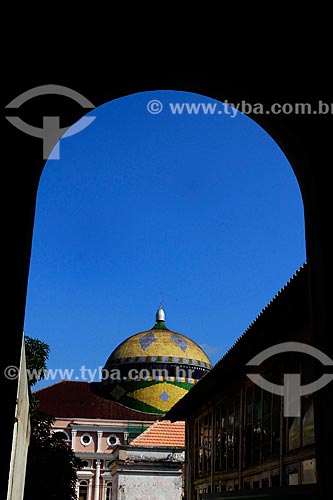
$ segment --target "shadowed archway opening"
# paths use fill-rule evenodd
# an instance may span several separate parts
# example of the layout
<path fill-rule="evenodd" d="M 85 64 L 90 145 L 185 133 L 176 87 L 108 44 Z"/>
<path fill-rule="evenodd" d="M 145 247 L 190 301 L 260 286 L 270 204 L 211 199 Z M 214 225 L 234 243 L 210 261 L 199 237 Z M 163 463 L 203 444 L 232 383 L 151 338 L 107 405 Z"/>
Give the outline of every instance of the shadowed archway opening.
<path fill-rule="evenodd" d="M 302 198 L 296 178 L 284 153 L 268 134 L 248 116 L 229 105 L 200 94 L 177 91 L 154 91 L 133 94 L 107 102 L 86 115 L 96 117 L 90 126 L 76 135 L 60 141 L 60 159 L 47 161 L 39 186 L 25 326 L 25 331 L 46 338 L 51 344 L 50 366 L 54 369 L 51 380 L 42 381 L 44 386 L 56 381 L 63 375 L 58 369 L 70 368 L 71 376 L 95 382 L 98 378 L 98 367 L 103 365 L 113 348 L 131 334 L 149 327 L 161 296 L 168 316 L 168 324 L 200 343 L 214 364 L 305 260 L 304 222 Z M 82 364 L 91 371 L 82 371 Z"/>

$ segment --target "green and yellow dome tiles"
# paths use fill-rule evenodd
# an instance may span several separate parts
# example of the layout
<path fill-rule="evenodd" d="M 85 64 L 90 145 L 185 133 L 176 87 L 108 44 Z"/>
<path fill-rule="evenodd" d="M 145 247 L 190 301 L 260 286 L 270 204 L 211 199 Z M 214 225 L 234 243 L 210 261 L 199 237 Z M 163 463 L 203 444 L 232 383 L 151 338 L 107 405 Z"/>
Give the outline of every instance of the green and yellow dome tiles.
<path fill-rule="evenodd" d="M 120 344 L 109 357 L 105 365 L 103 373 L 109 376 L 103 376 L 104 393 L 107 397 L 113 399 L 126 406 L 141 411 L 160 414 L 164 414 L 193 387 L 196 382 L 212 368 L 211 362 L 203 350 L 191 339 L 181 334 L 168 329 L 165 324 L 165 313 L 161 306 L 156 313 L 156 322 L 154 328 L 133 335 Z"/>

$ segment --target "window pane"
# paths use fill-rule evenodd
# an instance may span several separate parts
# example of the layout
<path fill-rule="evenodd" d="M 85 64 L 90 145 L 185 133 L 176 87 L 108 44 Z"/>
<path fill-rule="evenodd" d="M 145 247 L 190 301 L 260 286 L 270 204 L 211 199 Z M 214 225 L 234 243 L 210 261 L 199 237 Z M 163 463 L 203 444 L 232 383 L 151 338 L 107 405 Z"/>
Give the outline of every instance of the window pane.
<path fill-rule="evenodd" d="M 234 432 L 234 468 L 238 469 L 239 463 L 239 437 L 240 417 L 240 400 L 236 398 L 235 403 L 235 411 Z"/>
<path fill-rule="evenodd" d="M 222 454 L 221 455 L 221 470 L 226 470 L 226 439 L 227 441 L 226 417 L 224 413 L 221 419 L 221 441 L 222 445 L 221 450 Z M 225 412 L 225 408 L 223 408 L 224 412 Z"/>
<path fill-rule="evenodd" d="M 262 389 L 256 385 L 254 388 L 253 415 L 253 447 L 252 464 L 256 464 L 260 463 L 261 434 L 261 426 L 262 404 L 261 400 L 262 396 Z"/>
<path fill-rule="evenodd" d="M 299 484 L 298 477 L 298 473 L 290 473 L 288 476 L 288 484 L 291 485 L 297 485 Z"/>
<path fill-rule="evenodd" d="M 106 487 L 106 493 L 105 500 L 111 500 L 112 498 L 112 484 L 110 483 L 108 483 Z"/>
<path fill-rule="evenodd" d="M 293 463 L 295 464 L 291 464 L 286 467 L 287 479 L 288 486 L 289 485 L 295 485 L 299 484 L 299 464 L 297 463 Z"/>
<path fill-rule="evenodd" d="M 252 464 L 258 464 L 260 461 L 260 456 L 261 436 L 261 422 L 257 420 L 254 424 L 253 435 L 253 447 Z"/>
<path fill-rule="evenodd" d="M 243 485 L 243 489 L 245 490 L 250 489 L 250 481 L 247 477 L 245 480 L 244 478 Z"/>
<path fill-rule="evenodd" d="M 288 444 L 289 450 L 292 450 L 300 447 L 301 435 L 300 436 L 301 426 L 301 418 L 299 417 L 295 417 L 293 418 L 289 418 L 288 421 L 289 428 L 288 437 Z"/>
<path fill-rule="evenodd" d="M 254 388 L 254 402 L 253 417 L 254 421 L 256 421 L 261 418 L 262 407 L 261 403 L 262 389 L 256 385 Z"/>
<path fill-rule="evenodd" d="M 272 429 L 272 457 L 278 457 L 280 453 L 280 419 L 281 403 L 282 399 L 278 396 L 273 396 L 273 406 Z"/>
<path fill-rule="evenodd" d="M 213 423 L 212 416 L 211 412 L 208 416 L 208 451 L 207 455 L 208 459 L 207 468 L 207 473 L 210 473 L 211 471 L 212 459 L 212 447 L 213 427 Z"/>
<path fill-rule="evenodd" d="M 278 469 L 274 469 L 272 475 L 272 487 L 279 487 L 280 485 L 280 474 Z"/>
<path fill-rule="evenodd" d="M 269 479 L 267 478 L 265 478 L 261 480 L 261 487 L 264 488 L 268 488 L 269 486 Z"/>
<path fill-rule="evenodd" d="M 267 417 L 263 418 L 262 425 L 262 461 L 264 461 L 270 458 L 271 456 L 271 439 L 272 435 L 271 428 L 271 416 L 265 416 Z"/>
<path fill-rule="evenodd" d="M 212 438 L 213 432 L 212 426 L 213 422 L 211 413 L 202 418 L 197 421 L 197 427 L 195 447 L 195 473 L 196 477 L 201 477 L 210 473 L 211 469 L 212 447 Z"/>
<path fill-rule="evenodd" d="M 234 440 L 234 403 L 233 401 L 228 403 L 228 409 L 227 432 L 226 450 L 227 454 L 227 470 L 232 470 L 233 468 L 233 462 Z M 228 486 L 227 484 L 227 488 L 228 490 Z"/>
<path fill-rule="evenodd" d="M 303 400 L 304 409 L 304 413 L 302 425 L 302 440 L 303 446 L 314 444 L 315 440 L 314 427 L 314 417 L 313 400 Z"/>
<path fill-rule="evenodd" d="M 271 415 L 272 407 L 272 394 L 269 392 L 264 390 L 263 393 L 263 408 L 262 413 L 264 418 L 265 417 L 269 415 Z"/>
<path fill-rule="evenodd" d="M 250 466 L 252 462 L 252 457 L 253 435 L 253 420 L 252 416 L 253 412 L 253 386 L 249 386 L 246 391 L 246 412 L 245 435 L 245 444 L 244 455 L 245 467 Z"/>
<path fill-rule="evenodd" d="M 215 471 L 222 471 L 226 469 L 225 443 L 226 439 L 226 427 L 225 408 L 223 403 L 217 406 L 216 417 L 216 434 L 215 457 Z"/>
<path fill-rule="evenodd" d="M 88 490 L 87 486 L 83 485 L 80 485 L 79 490 L 79 500 L 87 500 L 88 496 Z"/>
<path fill-rule="evenodd" d="M 244 452 L 245 460 L 245 467 L 247 467 L 251 465 L 252 461 L 252 426 L 248 425 L 246 428 L 245 433 L 245 454 Z"/>
<path fill-rule="evenodd" d="M 252 398 L 253 390 L 253 386 L 252 386 L 248 388 L 246 392 L 246 423 L 252 425 L 252 410 L 253 396 Z"/>
<path fill-rule="evenodd" d="M 302 462 L 302 483 L 305 484 L 312 484 L 317 482 L 316 475 L 316 462 L 315 458 L 311 458 L 313 459 L 306 460 Z"/>

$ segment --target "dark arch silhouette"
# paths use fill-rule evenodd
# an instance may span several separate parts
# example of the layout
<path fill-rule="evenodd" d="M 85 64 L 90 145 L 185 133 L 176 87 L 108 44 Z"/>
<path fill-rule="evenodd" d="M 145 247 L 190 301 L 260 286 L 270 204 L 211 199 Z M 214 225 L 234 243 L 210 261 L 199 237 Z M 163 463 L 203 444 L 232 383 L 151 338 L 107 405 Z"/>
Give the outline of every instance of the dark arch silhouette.
<path fill-rule="evenodd" d="M 1 359 L 2 420 L 1 427 L 2 461 L 0 484 L 0 496 L 4 499 L 7 486 L 16 391 L 16 383 L 3 378 L 3 369 L 9 365 L 18 365 L 21 339 L 23 327 L 36 198 L 39 180 L 44 164 L 41 140 L 24 134 L 5 120 L 4 125 L 2 151 L 2 198 L 5 202 L 3 209 L 3 246 L 5 254 L 3 261 L 3 286 L 4 300 L 2 317 L 4 326 Z M 328 174 L 331 166 L 332 130 L 333 119 L 331 113 L 321 115 L 283 114 L 256 115 L 249 114 L 279 145 L 289 161 L 298 180 L 304 204 L 305 236 L 310 288 L 309 301 L 312 323 L 309 342 L 333 358 L 333 336 L 329 326 L 331 301 L 329 295 L 331 280 L 331 187 L 328 180 Z M 122 77 L 122 72 L 110 74 L 94 71 L 94 78 L 88 82 L 84 73 L 73 76 L 54 74 L 48 82 L 42 70 L 40 78 L 27 73 L 18 80 L 15 75 L 9 75 L 7 86 L 3 91 L 3 108 L 19 94 L 33 87 L 47 83 L 56 83 L 67 86 L 80 93 L 97 106 L 113 99 L 137 92 L 153 90 L 181 90 L 205 95 L 221 101 L 254 103 L 261 102 L 267 110 L 274 102 L 287 103 L 308 102 L 316 108 L 319 99 L 330 102 L 326 95 L 302 92 L 302 97 L 297 97 L 304 86 L 304 74 L 295 79 L 291 89 L 289 76 L 284 87 L 274 85 L 274 80 L 248 78 L 236 79 L 175 73 L 167 78 L 147 77 L 140 79 Z M 329 403 L 332 399 L 332 388 L 330 384 L 316 395 L 318 479 L 323 500 L 330 497 L 331 473 L 333 469 L 333 434 L 331 430 L 333 411 Z M 65 99 L 61 101 L 54 97 L 54 106 L 65 126 L 78 120 L 87 111 Z M 25 109 L 10 112 L 12 116 L 19 114 L 41 126 L 41 117 L 45 115 L 44 102 L 36 97 L 34 104 L 28 102 Z"/>

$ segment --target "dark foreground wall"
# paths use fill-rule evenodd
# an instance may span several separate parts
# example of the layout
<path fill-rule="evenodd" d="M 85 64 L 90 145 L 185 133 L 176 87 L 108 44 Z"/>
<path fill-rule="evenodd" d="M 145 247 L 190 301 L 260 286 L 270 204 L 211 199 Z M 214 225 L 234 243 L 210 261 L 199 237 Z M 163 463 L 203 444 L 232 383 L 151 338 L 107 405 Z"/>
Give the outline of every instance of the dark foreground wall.
<path fill-rule="evenodd" d="M 41 140 L 24 134 L 12 126 L 7 120 L 3 120 L 2 153 L 2 245 L 4 252 L 2 277 L 4 301 L 2 312 L 4 346 L 1 350 L 1 381 L 2 409 L 1 428 L 2 462 L 0 482 L 0 498 L 6 498 L 16 393 L 16 383 L 3 377 L 3 369 L 10 364 L 18 367 L 24 315 L 36 196 L 39 179 L 44 163 L 41 154 Z M 10 101 L 23 92 L 37 86 L 51 83 L 68 86 L 80 93 L 97 106 L 112 99 L 136 92 L 159 89 L 173 89 L 200 93 L 220 100 L 256 102 L 260 99 L 263 103 L 304 101 L 316 103 L 320 99 L 330 102 L 330 96 L 322 93 L 321 81 L 326 77 L 316 73 L 315 83 L 306 89 L 306 74 L 294 74 L 292 78 L 288 73 L 277 83 L 275 74 L 271 77 L 267 74 L 256 77 L 256 69 L 241 76 L 229 71 L 219 76 L 203 72 L 181 74 L 177 71 L 168 70 L 168 77 L 134 71 L 125 76 L 122 68 L 110 67 L 113 55 L 110 51 L 110 60 L 106 61 L 102 69 L 90 64 L 78 68 L 73 55 L 73 68 L 61 69 L 56 63 L 48 65 L 48 73 L 43 65 L 27 68 L 16 58 L 5 72 L 2 93 L 2 105 L 3 115 L 10 114 L 3 110 Z M 331 166 L 332 132 L 332 115 L 284 115 L 252 116 L 280 145 L 291 163 L 299 181 L 304 201 L 306 228 L 307 259 L 310 271 L 310 303 L 312 326 L 313 344 L 333 359 L 333 337 L 330 330 L 330 319 L 331 303 L 328 293 L 331 288 L 331 204 L 332 190 L 329 180 Z M 330 475 L 333 468 L 332 458 L 333 434 L 329 431 L 333 417 L 332 410 L 327 402 L 332 399 L 329 385 L 318 394 L 319 402 L 317 448 L 319 483 L 323 490 L 321 499 L 329 498 Z M 73 123 L 86 111 L 67 100 L 56 100 L 55 107 L 65 125 Z M 42 123 L 43 111 L 43 101 L 37 99 L 32 108 L 28 103 L 20 116 L 26 121 L 40 127 Z"/>

